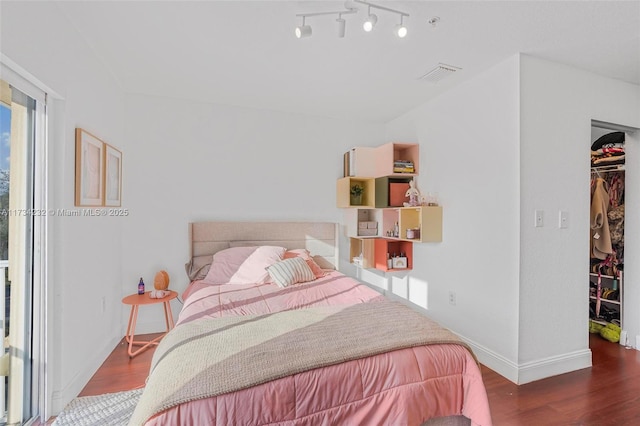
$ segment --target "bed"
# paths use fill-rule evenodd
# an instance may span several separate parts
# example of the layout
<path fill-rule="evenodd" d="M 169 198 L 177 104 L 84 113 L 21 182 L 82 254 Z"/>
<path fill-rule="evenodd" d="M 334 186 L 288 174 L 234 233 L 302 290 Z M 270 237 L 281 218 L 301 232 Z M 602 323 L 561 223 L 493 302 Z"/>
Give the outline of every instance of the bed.
<path fill-rule="evenodd" d="M 131 419 L 130 425 L 470 425 L 492 425 L 486 393 L 477 361 L 470 348 L 455 335 L 406 305 L 391 301 L 366 285 L 338 271 L 337 224 L 321 222 L 198 222 L 189 224 L 190 256 L 185 268 L 191 282 L 182 295 L 184 302 L 174 329 L 165 336 L 155 351 L 145 389 Z"/>

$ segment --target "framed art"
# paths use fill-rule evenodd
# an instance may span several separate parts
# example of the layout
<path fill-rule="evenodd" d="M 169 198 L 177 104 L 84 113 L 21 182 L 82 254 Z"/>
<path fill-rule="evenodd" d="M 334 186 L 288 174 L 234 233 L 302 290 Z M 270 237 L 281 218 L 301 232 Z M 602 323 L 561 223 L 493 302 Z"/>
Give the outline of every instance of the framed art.
<path fill-rule="evenodd" d="M 121 207 L 122 178 L 122 153 L 115 148 L 107 144 L 105 145 L 104 185 L 104 206 Z"/>
<path fill-rule="evenodd" d="M 104 160 L 105 146 L 104 142 L 91 134 L 80 128 L 76 128 L 75 138 L 76 142 L 75 181 L 75 206 L 102 206 L 104 193 Z"/>

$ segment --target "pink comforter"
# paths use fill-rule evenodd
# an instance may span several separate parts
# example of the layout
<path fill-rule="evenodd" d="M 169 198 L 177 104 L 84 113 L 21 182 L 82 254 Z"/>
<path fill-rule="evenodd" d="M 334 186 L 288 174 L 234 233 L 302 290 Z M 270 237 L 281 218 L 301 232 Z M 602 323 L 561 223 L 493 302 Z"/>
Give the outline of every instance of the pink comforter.
<path fill-rule="evenodd" d="M 158 414 L 148 421 L 146 425 L 264 425 L 268 424 L 309 425 L 419 425 L 432 418 L 457 415 L 465 415 L 473 425 L 492 425 L 486 393 L 478 366 L 472 354 L 462 345 L 429 345 L 395 351 L 300 373 L 250 388 L 210 398 L 188 402 Z M 355 280 L 335 271 L 325 277 L 311 282 L 282 289 L 272 284 L 256 285 L 209 285 L 199 281 L 192 283 L 184 293 L 184 306 L 178 318 L 177 325 L 201 318 L 261 314 L 315 306 L 377 302 L 383 298 L 380 294 Z"/>

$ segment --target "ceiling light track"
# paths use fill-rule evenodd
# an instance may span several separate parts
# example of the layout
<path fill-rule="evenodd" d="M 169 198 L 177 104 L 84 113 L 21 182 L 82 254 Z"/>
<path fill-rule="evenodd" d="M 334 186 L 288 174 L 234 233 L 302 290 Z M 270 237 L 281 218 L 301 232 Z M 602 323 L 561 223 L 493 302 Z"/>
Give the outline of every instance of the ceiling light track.
<path fill-rule="evenodd" d="M 409 17 L 409 14 L 398 10 L 378 5 L 362 0 L 353 0 L 354 2 L 366 5 L 370 8 L 374 8 L 385 11 L 395 13 L 401 16 Z"/>
<path fill-rule="evenodd" d="M 338 31 L 338 37 L 342 38 L 345 34 L 346 22 L 341 15 L 353 14 L 358 13 L 357 4 L 362 4 L 368 6 L 368 11 L 366 19 L 363 25 L 364 31 L 369 32 L 373 30 L 378 20 L 377 15 L 371 13 L 371 8 L 383 11 L 397 14 L 400 18 L 400 22 L 395 27 L 395 32 L 398 37 L 403 38 L 407 35 L 408 31 L 403 21 L 405 17 L 409 17 L 409 14 L 398 10 L 375 4 L 362 0 L 354 0 L 350 1 L 346 1 L 344 10 L 321 12 L 305 13 L 295 15 L 302 18 L 302 25 L 296 27 L 295 34 L 297 38 L 308 37 L 312 35 L 312 31 L 311 26 L 306 24 L 306 18 L 311 17 L 327 15 L 337 15 Z"/>
<path fill-rule="evenodd" d="M 306 25 L 306 18 L 310 17 L 330 15 L 337 15 L 338 31 L 338 37 L 344 37 L 346 25 L 346 21 L 342 17 L 342 15 L 358 13 L 358 10 L 354 8 L 345 8 L 344 10 L 320 12 L 297 14 L 296 17 L 302 17 L 302 25 L 296 27 L 295 32 L 296 37 L 299 38 L 308 37 L 312 35 L 312 29 L 310 25 Z"/>

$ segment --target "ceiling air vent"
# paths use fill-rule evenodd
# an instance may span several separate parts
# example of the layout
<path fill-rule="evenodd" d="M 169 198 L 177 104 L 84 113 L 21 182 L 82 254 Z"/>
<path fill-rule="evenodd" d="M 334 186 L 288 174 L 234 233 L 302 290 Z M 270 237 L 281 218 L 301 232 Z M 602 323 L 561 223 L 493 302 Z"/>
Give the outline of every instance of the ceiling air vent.
<path fill-rule="evenodd" d="M 436 67 L 429 71 L 418 79 L 436 83 L 437 82 L 452 74 L 461 69 L 460 67 L 439 63 Z"/>

